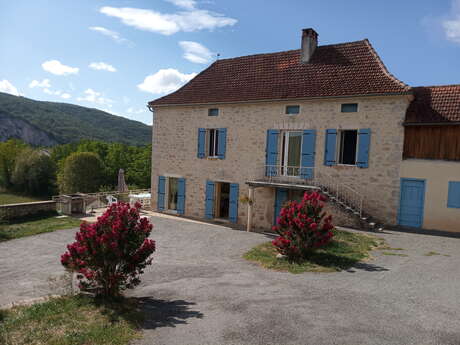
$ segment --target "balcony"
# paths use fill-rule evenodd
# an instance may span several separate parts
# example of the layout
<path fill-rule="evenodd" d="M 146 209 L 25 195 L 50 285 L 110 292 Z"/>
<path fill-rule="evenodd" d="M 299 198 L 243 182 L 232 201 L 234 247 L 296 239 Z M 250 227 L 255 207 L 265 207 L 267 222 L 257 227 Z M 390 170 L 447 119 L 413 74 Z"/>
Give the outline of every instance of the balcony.
<path fill-rule="evenodd" d="M 256 186 L 266 185 L 282 187 L 283 186 L 298 187 L 304 189 L 309 188 L 318 189 L 318 182 L 315 176 L 315 172 L 313 167 L 288 166 L 276 165 L 264 165 L 257 168 L 255 175 L 248 183 L 248 184 Z"/>

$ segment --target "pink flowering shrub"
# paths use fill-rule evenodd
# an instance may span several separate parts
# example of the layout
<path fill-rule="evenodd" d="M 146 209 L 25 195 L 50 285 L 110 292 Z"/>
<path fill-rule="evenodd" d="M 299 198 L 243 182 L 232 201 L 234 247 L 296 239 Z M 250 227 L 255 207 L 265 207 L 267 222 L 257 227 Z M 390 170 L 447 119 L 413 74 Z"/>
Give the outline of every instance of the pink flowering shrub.
<path fill-rule="evenodd" d="M 151 255 L 155 250 L 155 241 L 148 238 L 153 227 L 147 218 L 140 218 L 139 211 L 141 205 L 138 203 L 133 207 L 125 203 L 119 202 L 110 206 L 103 215 L 98 218 L 96 223 L 83 222 L 75 237 L 76 241 L 67 246 L 67 250 L 61 257 L 61 263 L 68 269 L 78 273 L 80 288 L 95 290 L 97 295 L 112 297 L 120 294 L 122 290 L 134 287 L 140 283 L 140 277 L 146 266 L 151 264 L 152 260 Z"/>
<path fill-rule="evenodd" d="M 329 243 L 333 236 L 333 232 L 332 215 L 327 216 L 323 210 L 325 197 L 318 192 L 308 193 L 306 192 L 301 202 L 292 201 L 282 208 L 279 216 L 273 230 L 279 235 L 272 243 L 280 254 L 286 255 L 289 261 L 299 261 L 306 258 L 311 251 L 321 247 Z"/>

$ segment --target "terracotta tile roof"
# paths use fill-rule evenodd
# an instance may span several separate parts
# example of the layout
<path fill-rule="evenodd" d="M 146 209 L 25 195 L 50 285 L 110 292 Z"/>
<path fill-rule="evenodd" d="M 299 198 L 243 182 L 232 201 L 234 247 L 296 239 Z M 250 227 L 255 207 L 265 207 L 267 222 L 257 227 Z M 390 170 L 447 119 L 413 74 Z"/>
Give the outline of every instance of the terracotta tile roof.
<path fill-rule="evenodd" d="M 398 80 L 389 73 L 367 39 L 359 41 L 332 45 L 318 46 L 308 64 L 300 63 L 300 50 L 295 50 L 266 54 L 255 55 L 219 60 L 215 62 L 180 89 L 170 94 L 150 102 L 151 106 L 182 104 L 194 104 L 228 102 L 306 98 L 363 95 L 394 94 L 406 93 L 410 91 L 410 87 Z"/>
<path fill-rule="evenodd" d="M 437 123 L 460 122 L 460 85 L 446 85 L 442 86 L 414 87 L 413 90 L 415 98 L 408 108 L 406 115 L 406 124 L 417 123 Z"/>

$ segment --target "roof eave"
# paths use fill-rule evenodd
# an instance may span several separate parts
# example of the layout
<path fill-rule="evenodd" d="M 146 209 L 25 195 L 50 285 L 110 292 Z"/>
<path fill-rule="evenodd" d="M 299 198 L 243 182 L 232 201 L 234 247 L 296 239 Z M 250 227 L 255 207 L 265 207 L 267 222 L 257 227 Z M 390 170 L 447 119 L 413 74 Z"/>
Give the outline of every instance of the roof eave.
<path fill-rule="evenodd" d="M 412 89 L 407 91 L 390 93 L 359 94 L 351 95 L 328 96 L 308 97 L 291 98 L 271 99 L 261 99 L 255 100 L 235 101 L 212 102 L 194 103 L 179 103 L 157 104 L 153 100 L 147 104 L 152 107 L 161 107 L 184 106 L 202 106 L 207 105 L 240 104 L 270 102 L 293 101 L 293 100 L 300 101 L 304 101 L 324 99 L 341 99 L 345 98 L 366 97 L 379 97 L 396 96 L 413 95 Z"/>

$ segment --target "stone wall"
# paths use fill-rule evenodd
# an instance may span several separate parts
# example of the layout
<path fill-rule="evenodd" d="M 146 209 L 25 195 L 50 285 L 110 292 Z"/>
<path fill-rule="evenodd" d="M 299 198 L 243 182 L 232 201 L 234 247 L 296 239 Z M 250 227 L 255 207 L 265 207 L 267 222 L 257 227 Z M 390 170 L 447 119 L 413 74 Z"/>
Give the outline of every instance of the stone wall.
<path fill-rule="evenodd" d="M 196 217 L 204 217 L 205 180 L 239 183 L 241 195 L 248 194 L 248 187 L 244 182 L 262 177 L 264 173 L 266 136 L 267 129 L 316 129 L 316 146 L 315 169 L 323 171 L 360 192 L 365 196 L 364 208 L 367 212 L 389 224 L 396 223 L 397 208 L 399 197 L 399 175 L 403 146 L 403 128 L 402 124 L 409 101 L 409 96 L 383 96 L 379 97 L 344 98 L 338 99 L 281 102 L 264 102 L 249 104 L 230 104 L 224 105 L 155 107 L 155 120 L 153 125 L 152 184 L 152 207 L 156 208 L 158 176 L 184 177 L 186 181 L 186 198 L 185 215 Z M 353 166 L 324 166 L 325 131 L 330 128 L 347 129 L 372 128 L 369 158 L 369 168 L 360 168 Z M 227 128 L 226 159 L 197 159 L 197 135 L 199 127 L 206 128 Z M 258 228 L 270 228 L 273 222 L 274 188 L 255 188 L 254 226 Z M 355 113 L 341 113 L 340 108 L 341 103 L 359 103 L 359 110 Z M 285 105 L 300 105 L 300 115 L 285 115 Z M 239 204 L 238 223 L 246 224 L 247 206 Z M 207 108 L 219 107 L 219 116 L 209 117 Z"/>
<path fill-rule="evenodd" d="M 47 213 L 56 212 L 56 202 L 51 200 L 47 201 L 43 201 L 23 203 L 3 205 L 0 205 L 0 220 L 6 220 L 19 219 L 25 217 L 37 215 Z"/>

